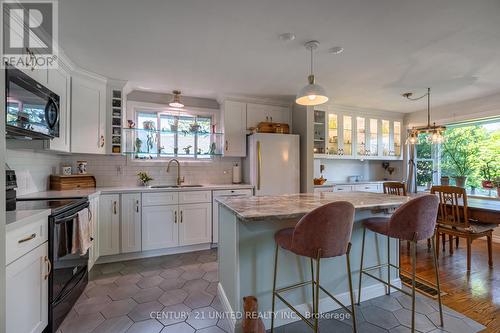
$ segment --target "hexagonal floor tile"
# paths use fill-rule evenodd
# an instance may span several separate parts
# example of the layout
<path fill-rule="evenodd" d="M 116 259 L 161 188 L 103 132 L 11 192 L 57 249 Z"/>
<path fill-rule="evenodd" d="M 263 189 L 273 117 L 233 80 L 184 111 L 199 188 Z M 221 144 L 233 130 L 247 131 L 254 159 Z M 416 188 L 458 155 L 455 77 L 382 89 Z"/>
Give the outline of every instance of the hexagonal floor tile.
<path fill-rule="evenodd" d="M 426 316 L 416 312 L 415 326 L 416 330 L 423 332 L 428 332 L 436 328 L 436 327 Z M 411 327 L 411 323 L 412 313 L 410 310 L 402 308 L 393 312 L 394 315 L 401 324 L 408 327 Z"/>
<path fill-rule="evenodd" d="M 390 329 L 395 327 L 399 325 L 399 323 L 395 317 L 391 312 L 375 306 L 369 306 L 361 309 L 362 314 L 366 321 L 373 324 L 386 329 Z"/>
<path fill-rule="evenodd" d="M 169 290 L 164 292 L 164 294 L 157 300 L 161 303 L 166 306 L 177 304 L 181 303 L 187 298 L 188 294 L 187 292 L 181 289 L 175 289 L 173 290 Z"/>
<path fill-rule="evenodd" d="M 108 294 L 113 301 L 114 299 L 114 301 L 127 299 L 138 293 L 141 289 L 134 284 L 130 285 L 124 286 L 123 287 L 119 287 L 110 291 Z"/>
<path fill-rule="evenodd" d="M 420 313 L 425 315 L 428 314 L 435 312 L 435 309 L 426 302 L 424 302 L 421 298 L 417 297 L 416 300 L 415 304 L 416 312 Z M 409 310 L 412 310 L 412 298 L 406 295 L 403 295 L 396 298 L 399 303 L 405 308 Z"/>
<path fill-rule="evenodd" d="M 61 324 L 60 328 L 63 333 L 85 333 L 93 331 L 97 327 L 105 320 L 101 313 L 94 313 L 80 316 L 73 316 L 67 319 Z"/>
<path fill-rule="evenodd" d="M 201 279 L 197 279 L 195 280 L 191 280 L 186 282 L 182 288 L 183 289 L 189 292 L 199 291 L 203 291 L 204 290 L 209 286 L 209 282 Z"/>
<path fill-rule="evenodd" d="M 136 284 L 138 282 L 142 279 L 142 276 L 140 274 L 136 273 L 131 273 L 124 275 L 117 278 L 117 279 L 113 282 L 119 286 L 124 286 L 132 284 Z"/>
<path fill-rule="evenodd" d="M 218 282 L 218 272 L 216 271 L 206 272 L 205 274 L 202 278 L 207 281 L 212 282 Z"/>
<path fill-rule="evenodd" d="M 207 262 L 209 263 L 204 263 L 200 266 L 200 270 L 201 269 L 207 272 L 213 271 L 217 271 L 218 269 L 218 263 L 216 262 Z"/>
<path fill-rule="evenodd" d="M 201 329 L 216 325 L 218 321 L 219 317 L 218 313 L 213 307 L 207 306 L 209 307 L 205 307 L 193 310 L 190 314 L 188 319 L 186 321 L 188 324 L 198 330 Z"/>
<path fill-rule="evenodd" d="M 149 288 L 160 285 L 165 279 L 158 275 L 154 275 L 154 276 L 147 277 L 143 277 L 138 283 L 137 281 L 137 286 L 144 289 Z"/>
<path fill-rule="evenodd" d="M 167 279 L 178 278 L 182 273 L 182 271 L 172 268 L 168 269 L 166 269 L 161 272 L 160 275 L 162 277 L 165 279 Z"/>
<path fill-rule="evenodd" d="M 153 287 L 151 288 L 143 289 L 131 297 L 138 303 L 144 303 L 156 300 L 165 292 L 160 288 L 158 287 Z"/>
<path fill-rule="evenodd" d="M 208 292 L 202 291 L 196 291 L 192 293 L 184 300 L 185 304 L 193 309 L 199 308 L 207 306 L 211 304 L 214 298 L 214 296 L 207 293 Z"/>
<path fill-rule="evenodd" d="M 96 297 L 88 298 L 79 302 L 74 306 L 74 310 L 80 315 L 88 314 L 93 313 L 100 312 L 102 308 L 103 308 L 108 304 L 112 302 L 112 300 L 107 296 L 98 296 Z"/>
<path fill-rule="evenodd" d="M 137 304 L 134 300 L 129 298 L 130 299 L 126 299 L 118 301 L 114 301 L 110 303 L 105 307 L 101 310 L 102 315 L 107 319 L 115 317 L 123 316 L 129 313 Z"/>
<path fill-rule="evenodd" d="M 155 319 L 159 320 L 165 326 L 183 322 L 188 318 L 192 310 L 189 307 L 182 303 L 178 304 L 165 307 L 161 312 L 161 316 Z"/>
<path fill-rule="evenodd" d="M 162 310 L 164 306 L 158 302 L 157 301 L 153 301 L 151 302 L 143 303 L 136 306 L 132 311 L 128 313 L 128 316 L 135 322 L 141 321 L 149 319 L 153 319 L 151 316 L 156 312 L 158 312 Z"/>
<path fill-rule="evenodd" d="M 218 282 L 213 282 L 209 284 L 209 286 L 204 290 L 207 292 L 215 296 L 216 295 L 217 295 L 218 286 Z"/>
<path fill-rule="evenodd" d="M 444 330 L 455 333 L 464 333 L 469 332 L 467 333 L 477 332 L 485 328 L 483 327 L 473 327 L 469 325 L 462 319 L 457 318 L 444 313 L 443 316 Z M 436 327 L 440 328 L 439 312 L 435 312 L 426 316 L 433 322 Z"/>
<path fill-rule="evenodd" d="M 194 333 L 195 331 L 195 329 L 187 324 L 185 323 L 179 323 L 177 324 L 176 324 L 164 327 L 161 333 Z"/>
<path fill-rule="evenodd" d="M 391 296 L 392 295 L 384 295 L 370 300 L 369 303 L 373 305 L 388 311 L 394 311 L 402 308 L 402 305 L 398 302 L 396 298 Z"/>
<path fill-rule="evenodd" d="M 163 329 L 163 325 L 161 323 L 154 319 L 150 319 L 150 320 L 143 321 L 135 323 L 131 326 L 127 332 L 128 333 L 158 333 Z"/>
<path fill-rule="evenodd" d="M 181 278 L 177 278 L 175 279 L 166 279 L 158 286 L 165 291 L 171 290 L 174 289 L 181 289 L 184 285 L 186 282 L 187 281 Z"/>
<path fill-rule="evenodd" d="M 197 270 L 192 270 L 184 272 L 180 277 L 186 280 L 193 280 L 202 278 L 205 273 L 204 271 L 200 269 L 195 269 Z"/>
<path fill-rule="evenodd" d="M 112 263 L 99 265 L 96 267 L 102 274 L 116 273 L 125 268 L 125 266 L 123 263 L 117 262 L 116 263 Z"/>
<path fill-rule="evenodd" d="M 101 323 L 92 333 L 122 333 L 127 331 L 134 322 L 128 317 L 126 316 L 120 316 L 122 317 L 117 317 L 110 319 L 108 319 Z"/>

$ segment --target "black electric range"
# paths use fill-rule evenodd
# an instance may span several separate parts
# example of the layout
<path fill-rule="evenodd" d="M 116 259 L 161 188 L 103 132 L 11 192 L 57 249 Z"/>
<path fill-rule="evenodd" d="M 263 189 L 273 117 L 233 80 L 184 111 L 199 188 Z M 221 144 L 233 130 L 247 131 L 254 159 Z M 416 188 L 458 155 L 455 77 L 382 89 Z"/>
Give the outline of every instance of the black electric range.
<path fill-rule="evenodd" d="M 17 210 L 51 209 L 51 214 L 48 219 L 49 227 L 49 235 L 48 239 L 49 243 L 49 259 L 52 265 L 52 270 L 49 276 L 49 288 L 48 293 L 49 311 L 48 326 L 45 331 L 51 333 L 56 332 L 58 328 L 66 316 L 83 292 L 88 282 L 88 261 L 89 257 L 88 250 L 85 255 L 71 254 L 72 231 L 73 233 L 74 221 L 81 210 L 88 210 L 89 202 L 87 198 L 55 199 L 45 198 L 27 200 L 17 199 Z M 92 219 L 90 211 L 88 211 L 88 218 Z"/>

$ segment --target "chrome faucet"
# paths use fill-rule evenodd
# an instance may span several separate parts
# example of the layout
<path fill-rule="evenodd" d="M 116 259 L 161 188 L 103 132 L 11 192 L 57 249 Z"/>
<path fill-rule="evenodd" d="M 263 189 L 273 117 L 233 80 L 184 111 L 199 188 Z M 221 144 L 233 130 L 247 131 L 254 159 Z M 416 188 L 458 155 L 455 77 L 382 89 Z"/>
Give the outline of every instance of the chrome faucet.
<path fill-rule="evenodd" d="M 180 173 L 181 175 L 181 168 L 180 164 L 178 160 L 174 158 L 168 161 L 167 170 L 167 174 L 170 170 L 170 167 L 172 162 L 175 162 L 177 165 L 177 174 L 176 185 L 179 186 L 184 182 L 184 177 L 181 178 Z"/>

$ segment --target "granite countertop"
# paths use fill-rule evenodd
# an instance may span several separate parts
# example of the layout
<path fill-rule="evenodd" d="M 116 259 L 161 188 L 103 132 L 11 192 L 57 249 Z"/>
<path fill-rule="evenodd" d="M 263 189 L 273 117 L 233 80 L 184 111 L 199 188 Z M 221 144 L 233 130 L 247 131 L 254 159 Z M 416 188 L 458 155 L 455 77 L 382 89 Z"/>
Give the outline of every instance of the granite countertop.
<path fill-rule="evenodd" d="M 255 186 L 247 184 L 207 184 L 200 187 L 168 188 L 154 188 L 139 186 L 100 187 L 76 190 L 65 190 L 59 191 L 55 190 L 43 191 L 19 196 L 20 199 L 30 199 L 49 198 L 54 199 L 87 197 L 92 198 L 92 196 L 109 193 L 143 192 L 164 192 L 195 191 L 219 190 L 230 189 L 251 189 Z"/>
<path fill-rule="evenodd" d="M 217 198 L 216 200 L 234 212 L 241 221 L 255 221 L 289 219 L 299 218 L 316 208 L 328 203 L 338 201 L 347 201 L 352 203 L 356 209 L 371 209 L 397 207 L 411 199 L 408 197 L 365 192 L 345 192 L 341 193 L 327 192 L 321 193 L 307 193 L 273 196 L 243 197 L 227 197 Z"/>
<path fill-rule="evenodd" d="M 322 185 L 314 185 L 315 188 L 328 187 L 332 187 L 336 185 L 354 185 L 373 184 L 380 184 L 389 181 L 401 181 L 399 180 L 364 180 L 362 181 L 357 182 L 339 181 L 333 181 L 329 182 L 329 181 L 326 182 Z"/>
<path fill-rule="evenodd" d="M 51 209 L 41 209 L 37 210 L 26 210 L 6 211 L 6 230 L 7 232 L 38 220 L 43 219 L 47 219 L 51 213 Z"/>

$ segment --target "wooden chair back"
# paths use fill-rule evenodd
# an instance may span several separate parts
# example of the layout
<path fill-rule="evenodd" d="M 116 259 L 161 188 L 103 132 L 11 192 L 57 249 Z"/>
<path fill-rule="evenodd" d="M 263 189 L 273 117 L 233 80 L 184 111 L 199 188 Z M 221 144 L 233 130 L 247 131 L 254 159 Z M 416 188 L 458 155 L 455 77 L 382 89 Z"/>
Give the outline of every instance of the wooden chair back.
<path fill-rule="evenodd" d="M 401 196 L 406 196 L 406 188 L 405 183 L 401 182 L 384 182 L 383 185 L 384 194 L 389 194 Z"/>
<path fill-rule="evenodd" d="M 437 195 L 439 199 L 439 207 L 437 220 L 438 224 L 447 225 L 454 227 L 468 228 L 469 227 L 467 199 L 467 195 L 464 188 L 453 186 L 433 186 L 430 193 Z"/>

